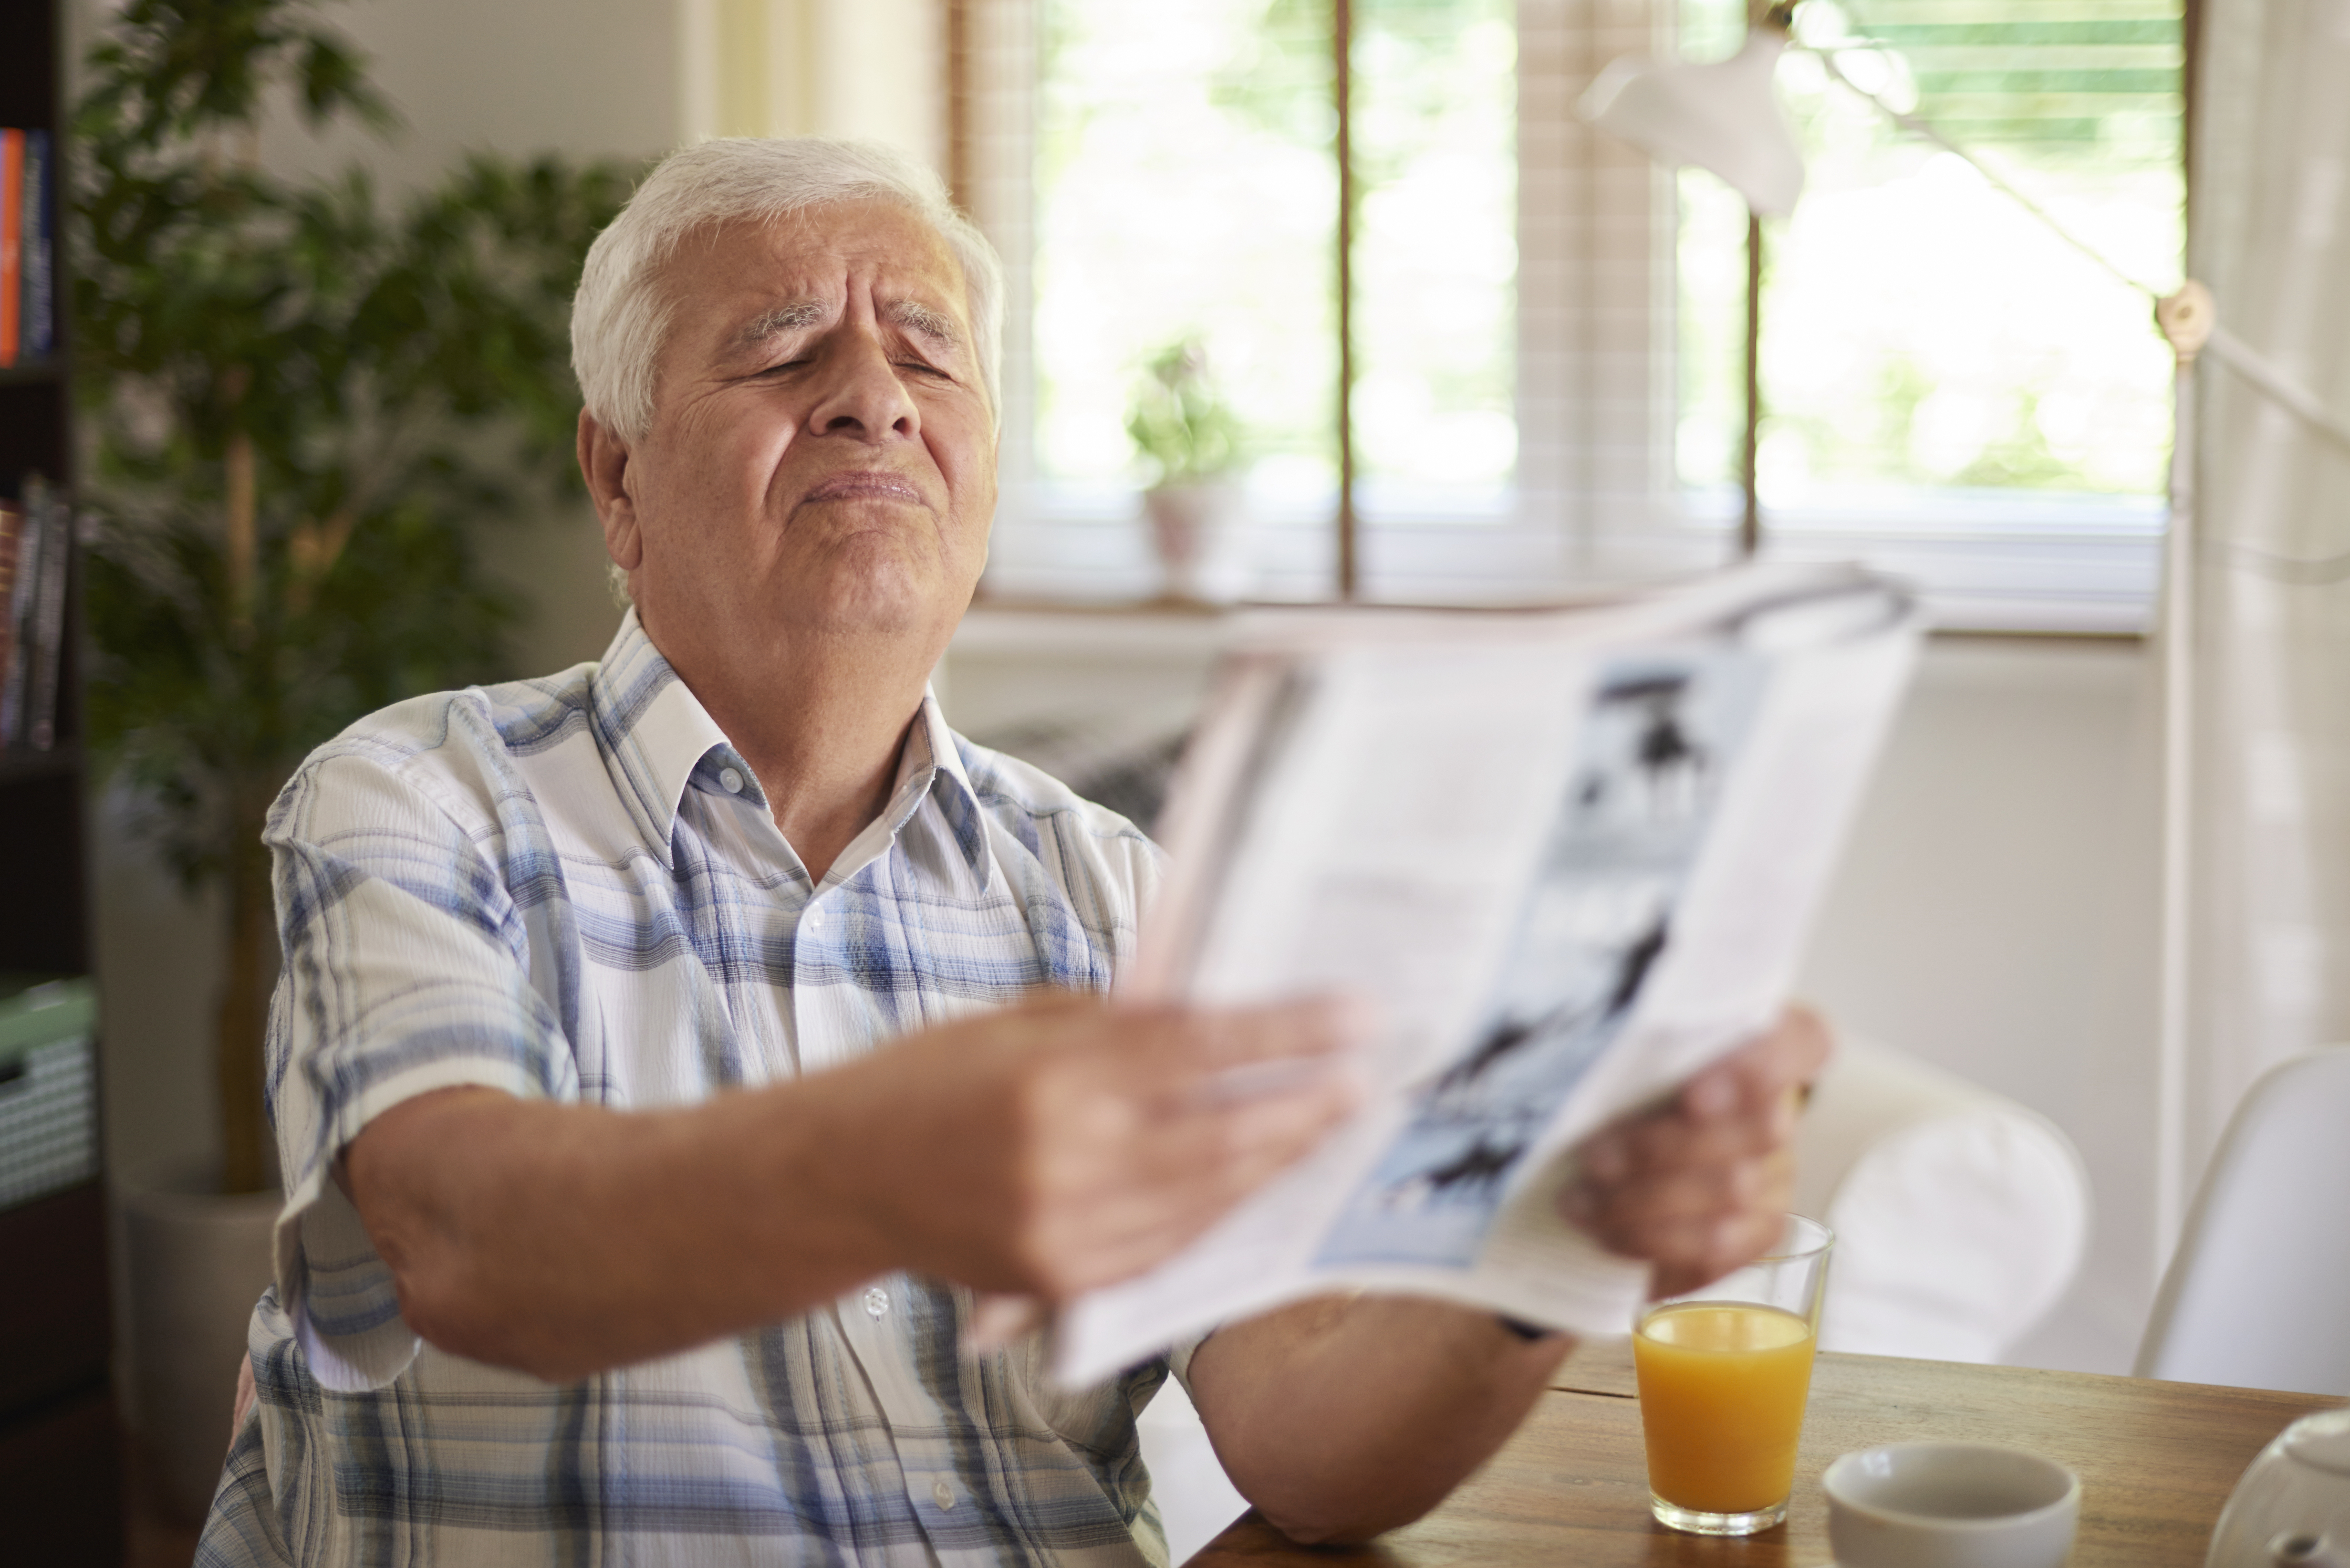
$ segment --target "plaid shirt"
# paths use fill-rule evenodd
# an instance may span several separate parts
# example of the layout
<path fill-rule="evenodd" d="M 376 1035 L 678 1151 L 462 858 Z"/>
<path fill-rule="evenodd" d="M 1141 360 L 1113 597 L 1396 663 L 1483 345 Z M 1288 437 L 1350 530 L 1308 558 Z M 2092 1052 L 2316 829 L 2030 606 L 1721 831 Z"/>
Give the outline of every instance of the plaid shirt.
<path fill-rule="evenodd" d="M 1100 991 L 1132 950 L 1137 909 L 1156 877 L 1155 851 L 1135 828 L 1027 766 L 962 742 L 927 699 L 907 737 L 889 806 L 816 885 L 775 827 L 756 778 L 629 615 L 603 660 L 551 679 L 420 698 L 375 714 L 311 756 L 269 818 L 286 964 L 273 1012 L 269 1086 L 289 1196 L 276 1231 L 276 1277 L 249 1330 L 260 1401 L 237 1435 L 196 1561 L 218 1565 L 1149 1563 L 1166 1554 L 1138 1451 L 1134 1417 L 1169 1371 L 1161 1359 L 1090 1391 L 1054 1388 L 1035 1342 L 983 1358 L 958 1354 L 970 1295 L 934 1280 L 891 1274 L 808 1314 L 687 1353 L 558 1386 L 421 1345 L 401 1319 L 390 1274 L 328 1170 L 338 1151 L 389 1106 L 452 1084 L 613 1107 L 676 1105 L 856 1059 L 900 1033 L 1005 1002 L 1039 985 Z"/>

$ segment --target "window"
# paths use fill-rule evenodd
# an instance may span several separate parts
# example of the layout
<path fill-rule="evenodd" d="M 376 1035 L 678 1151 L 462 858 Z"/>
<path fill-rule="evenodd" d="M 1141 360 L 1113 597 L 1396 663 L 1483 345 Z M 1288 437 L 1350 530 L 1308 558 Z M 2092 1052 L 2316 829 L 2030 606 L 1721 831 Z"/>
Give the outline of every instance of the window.
<path fill-rule="evenodd" d="M 1129 519 L 1144 473 L 1125 431 L 1125 411 L 1144 363 L 1173 343 L 1197 341 L 1236 409 L 1252 458 L 1245 481 L 1272 595 L 1318 599 L 1331 593 L 1342 472 L 1367 534 L 1366 586 L 1402 587 L 1394 561 L 1418 534 L 1517 531 L 1517 14 L 1502 0 L 1201 0 L 1173 7 L 1139 0 L 969 4 L 958 20 L 974 100 L 1003 82 L 979 58 L 1034 51 L 1024 192 L 1016 189 L 1019 130 L 1001 119 L 965 168 L 972 207 L 1003 243 L 1030 214 L 1031 322 L 1016 344 L 1026 424 L 1006 420 L 1024 480 L 999 535 L 993 583 L 1049 591 L 1147 592 L 1151 576 Z M 1348 28 L 1347 100 L 1354 239 L 1344 299 L 1338 265 L 1341 193 L 1336 38 Z M 1338 381 L 1351 371 L 1353 391 L 1341 419 Z"/>
<path fill-rule="evenodd" d="M 1728 53 L 1743 26 L 1743 0 L 951 0 L 957 187 L 1013 267 L 1005 480 L 990 589 L 1005 597 L 1133 597 L 1153 586 L 1135 498 L 1146 476 L 1124 434 L 1123 412 L 1144 359 L 1179 338 L 1203 342 L 1250 435 L 1267 597 L 1324 598 L 1333 591 L 1340 474 L 1350 460 L 1365 597 L 1467 600 L 1540 596 L 1582 581 L 1711 565 L 1731 552 L 1743 300 L 1742 212 L 1710 175 L 1663 171 L 1575 119 L 1572 104 L 1606 61 L 1626 52 Z M 2140 303 L 1957 163 L 1898 133 L 1799 52 L 1782 64 L 1781 86 L 1812 164 L 1804 206 L 1771 234 L 1764 319 L 1762 493 L 1774 553 L 1867 556 L 1921 578 L 1948 625 L 2134 629 L 2153 591 L 2169 421 L 2167 358 Z M 1849 72 L 1983 153 L 2132 272 L 2160 282 L 2178 274 L 2180 25 L 2176 0 L 1804 0 L 1798 34 L 1815 45 L 1874 43 L 1840 56 Z M 1348 320 L 1354 390 L 1341 422 L 1336 28 L 1348 26 L 1347 127 L 1355 186 Z"/>
<path fill-rule="evenodd" d="M 1868 533 L 1897 557 L 1973 539 L 1972 580 L 1941 570 L 1942 585 L 1975 598 L 1974 614 L 2091 626 L 2126 621 L 2152 586 L 2151 542 L 2162 527 L 2171 421 L 2171 355 L 2150 327 L 2144 298 L 2065 244 L 1958 158 L 1897 130 L 1877 109 L 1830 79 L 1818 57 L 1796 50 L 1783 61 L 1777 79 L 1807 156 L 1808 190 L 1792 219 L 1768 225 L 1762 352 L 1764 421 L 1757 468 L 1767 527 L 1794 546 L 1836 549 Z M 1797 12 L 1797 38 L 1835 51 L 1845 73 L 1980 156 L 2130 275 L 2168 288 L 2180 275 L 2184 231 L 2180 153 L 2182 26 L 2175 0 L 1806 0 Z M 1690 170 L 1680 174 L 1678 478 L 1694 512 L 1731 510 L 1742 420 L 1743 206 L 1718 180 Z M 1683 0 L 1684 46 L 1694 58 L 1727 54 L 1742 36 L 1743 0 Z"/>
<path fill-rule="evenodd" d="M 1036 445 L 1039 472 L 1066 482 L 1130 483 L 1135 465 L 1121 415 L 1139 365 L 1170 344 L 1196 337 L 1229 384 L 1257 456 L 1253 484 L 1275 508 L 1328 508 L 1337 482 L 1337 206 L 1332 9 L 1327 0 L 1200 0 L 1177 7 L 1139 0 L 1045 0 L 1037 168 Z M 1513 468 L 1514 21 L 1506 0 L 1358 0 L 1352 5 L 1351 158 L 1355 172 L 1353 446 L 1357 469 L 1378 510 L 1407 514 L 1495 511 Z"/>

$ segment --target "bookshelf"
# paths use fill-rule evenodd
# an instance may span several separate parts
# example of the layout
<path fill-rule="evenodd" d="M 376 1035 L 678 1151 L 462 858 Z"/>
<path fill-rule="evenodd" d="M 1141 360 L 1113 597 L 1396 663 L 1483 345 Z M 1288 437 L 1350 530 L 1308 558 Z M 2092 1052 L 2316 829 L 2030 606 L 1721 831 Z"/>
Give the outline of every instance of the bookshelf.
<path fill-rule="evenodd" d="M 103 1185 L 94 1174 L 0 1208 L 0 1251 L 11 1285 L 0 1294 L 0 1559 L 79 1568 L 118 1568 L 123 1555 L 118 1430 L 108 1366 L 112 1352 Z M 21 743 L 0 752 L 0 976 L 88 976 L 90 948 L 84 846 L 85 785 L 77 646 L 79 627 L 78 565 L 69 559 L 54 742 L 46 750 Z M 75 477 L 62 245 L 58 247 L 57 351 L 43 361 L 0 367 L 0 499 L 21 500 L 27 475 L 39 473 L 69 496 Z M 0 0 L 0 127 L 46 130 L 62 161 L 64 0 Z M 0 1062 L 0 1127 L 25 1128 L 24 1102 L 43 1079 L 22 1054 Z M 0 981 L 0 1012 L 5 1010 L 21 979 Z M 0 1146 L 0 1170 L 23 1152 Z M 95 1085 L 95 1063 L 82 1062 L 82 1081 Z"/>

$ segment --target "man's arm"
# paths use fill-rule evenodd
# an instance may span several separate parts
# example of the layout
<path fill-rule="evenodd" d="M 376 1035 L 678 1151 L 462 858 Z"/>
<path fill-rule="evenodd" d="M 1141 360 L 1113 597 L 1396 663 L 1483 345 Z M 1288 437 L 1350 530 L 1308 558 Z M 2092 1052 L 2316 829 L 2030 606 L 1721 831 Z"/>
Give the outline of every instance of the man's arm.
<path fill-rule="evenodd" d="M 1307 1152 L 1355 1105 L 1346 1051 L 1355 1030 L 1344 1010 L 1325 1002 L 1216 1012 L 1110 1007 L 1090 999 L 1054 996 L 918 1033 L 846 1067 L 672 1111 L 624 1111 L 517 1099 L 490 1088 L 441 1090 L 396 1106 L 372 1120 L 347 1148 L 339 1177 L 395 1279 L 404 1317 L 421 1337 L 449 1351 L 559 1380 L 674 1351 L 806 1311 L 878 1274 L 901 1268 L 948 1277 L 981 1290 L 1060 1298 L 1136 1273 L 1172 1253 L 1269 1176 Z M 1254 1078 L 1248 1096 L 1217 1093 L 1219 1075 L 1239 1066 L 1288 1060 L 1300 1071 Z"/>
<path fill-rule="evenodd" d="M 1531 1407 L 1572 1343 L 1564 1334 L 1528 1342 L 1491 1314 L 1405 1297 L 1315 1300 L 1220 1330 L 1201 1345 L 1191 1364 L 1191 1388 L 1215 1448 L 1236 1488 L 1283 1532 L 1305 1542 L 1360 1541 L 1423 1515 L 1503 1443 Z M 1817 1074 L 1829 1051 L 1826 1029 L 1814 1013 L 1792 1008 L 1778 1028 L 1692 1078 L 1667 1106 L 1606 1127 L 1583 1146 L 1579 1183 L 1561 1198 L 1569 1215 L 1616 1252 L 1655 1262 L 1658 1295 L 1688 1292 L 1760 1255 L 1775 1241 L 1791 1191 L 1795 1091 Z"/>

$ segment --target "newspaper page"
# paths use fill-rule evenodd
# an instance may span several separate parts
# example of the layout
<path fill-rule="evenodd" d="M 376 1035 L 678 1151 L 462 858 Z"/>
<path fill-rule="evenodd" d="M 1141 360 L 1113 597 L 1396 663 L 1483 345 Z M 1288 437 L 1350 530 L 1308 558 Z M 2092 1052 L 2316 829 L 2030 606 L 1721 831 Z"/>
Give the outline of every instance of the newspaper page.
<path fill-rule="evenodd" d="M 1161 827 L 1171 866 L 1128 984 L 1137 995 L 1235 1004 L 1322 992 L 1367 997 L 1381 1019 L 1365 1107 L 1347 1125 L 1166 1264 L 1069 1303 L 1055 1324 L 1055 1366 L 1069 1383 L 1091 1382 L 1214 1324 L 1333 1289 L 1374 1289 L 1448 1299 L 1588 1335 L 1627 1334 L 1648 1289 L 1646 1266 L 1609 1255 L 1564 1220 L 1554 1205 L 1579 1139 L 1618 1114 L 1658 1096 L 1774 1020 L 1790 989 L 1814 905 L 1909 673 L 1920 624 L 1906 593 L 1853 567 L 1749 566 L 1627 601 L 1560 612 L 1268 611 L 1239 636 L 1179 772 Z"/>

